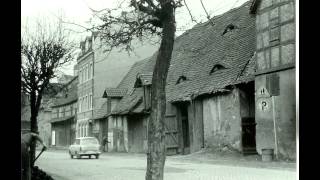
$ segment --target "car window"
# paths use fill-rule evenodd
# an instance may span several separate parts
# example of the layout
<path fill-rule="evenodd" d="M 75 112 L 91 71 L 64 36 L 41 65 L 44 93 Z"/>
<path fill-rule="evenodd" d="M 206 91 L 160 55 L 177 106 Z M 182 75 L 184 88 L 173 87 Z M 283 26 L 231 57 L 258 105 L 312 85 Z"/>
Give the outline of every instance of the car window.
<path fill-rule="evenodd" d="M 80 145 L 80 139 L 76 139 L 76 140 L 74 144 L 79 145 Z"/>
<path fill-rule="evenodd" d="M 89 138 L 87 139 L 83 139 L 81 140 L 81 144 L 98 144 L 98 143 L 97 139 L 93 138 Z"/>

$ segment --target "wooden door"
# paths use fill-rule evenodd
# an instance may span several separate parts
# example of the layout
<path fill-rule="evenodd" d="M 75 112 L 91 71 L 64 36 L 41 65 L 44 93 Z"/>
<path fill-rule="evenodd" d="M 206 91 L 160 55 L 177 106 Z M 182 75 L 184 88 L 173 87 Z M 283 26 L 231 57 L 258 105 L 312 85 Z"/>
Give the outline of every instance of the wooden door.
<path fill-rule="evenodd" d="M 255 119 L 253 118 L 242 118 L 242 143 L 243 153 L 246 154 L 256 154 L 256 137 L 255 139 L 256 131 L 256 126 Z"/>
<path fill-rule="evenodd" d="M 166 143 L 167 155 L 173 155 L 178 153 L 179 144 L 178 141 L 178 129 L 176 115 L 166 115 L 165 121 L 165 125 Z"/>

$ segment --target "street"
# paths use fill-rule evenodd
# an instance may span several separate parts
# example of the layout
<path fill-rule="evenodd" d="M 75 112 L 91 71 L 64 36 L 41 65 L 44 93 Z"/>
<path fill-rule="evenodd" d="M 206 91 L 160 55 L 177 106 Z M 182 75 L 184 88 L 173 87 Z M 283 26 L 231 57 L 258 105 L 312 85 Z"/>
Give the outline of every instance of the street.
<path fill-rule="evenodd" d="M 145 154 L 109 153 L 105 153 L 101 155 L 99 159 L 88 159 L 87 157 L 83 157 L 83 159 L 71 159 L 67 151 L 45 151 L 36 162 L 36 166 L 48 173 L 56 180 L 125 180 L 129 179 L 136 180 L 142 180 L 145 178 L 146 158 Z M 272 180 L 296 180 L 296 174 L 295 170 L 258 168 L 213 164 L 181 161 L 173 156 L 169 156 L 166 160 L 164 176 L 165 180 L 177 179 L 190 180 Z"/>

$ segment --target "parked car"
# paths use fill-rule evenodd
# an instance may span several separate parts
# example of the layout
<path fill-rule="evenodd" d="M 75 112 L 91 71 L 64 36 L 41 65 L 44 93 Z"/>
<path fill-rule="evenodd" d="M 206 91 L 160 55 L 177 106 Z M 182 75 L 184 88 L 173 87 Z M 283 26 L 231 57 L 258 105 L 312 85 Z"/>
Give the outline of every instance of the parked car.
<path fill-rule="evenodd" d="M 93 156 L 95 156 L 97 160 L 98 159 L 101 152 L 100 151 L 100 145 L 98 141 L 95 137 L 79 137 L 81 138 L 76 138 L 75 143 L 71 145 L 70 144 L 69 151 L 70 156 L 72 159 L 74 155 L 75 156 L 79 159 L 83 156 L 87 156 L 90 158 Z"/>

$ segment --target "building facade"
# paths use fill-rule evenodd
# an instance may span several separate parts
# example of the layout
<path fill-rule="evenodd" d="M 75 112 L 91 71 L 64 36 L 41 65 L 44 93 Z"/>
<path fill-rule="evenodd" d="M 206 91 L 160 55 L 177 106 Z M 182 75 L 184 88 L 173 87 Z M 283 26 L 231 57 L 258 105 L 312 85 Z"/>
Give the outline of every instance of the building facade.
<path fill-rule="evenodd" d="M 93 78 L 94 74 L 94 53 L 92 48 L 92 44 L 94 40 L 94 36 L 89 36 L 80 44 L 81 52 L 77 60 L 78 82 L 78 88 L 77 92 L 78 96 L 78 110 L 77 114 L 76 137 L 92 136 L 92 123 L 91 119 L 93 116 L 93 94 L 94 82 Z"/>
<path fill-rule="evenodd" d="M 77 106 L 77 102 L 78 98 L 77 95 L 78 77 L 74 77 L 72 80 L 65 84 L 60 92 L 56 96 L 53 100 L 53 104 L 51 107 L 51 121 L 50 119 L 51 126 L 51 141 L 50 143 L 51 147 L 67 147 L 73 143 L 76 137 L 76 128 Z"/>
<path fill-rule="evenodd" d="M 256 104 L 257 137 L 257 149 L 260 154 L 263 149 L 273 149 L 276 156 L 287 159 L 295 159 L 296 155 L 296 103 L 295 78 L 296 74 L 295 63 L 295 0 L 256 0 L 252 2 L 250 13 L 256 17 L 256 27 L 257 37 L 256 42 L 257 60 L 257 70 L 255 78 Z"/>

